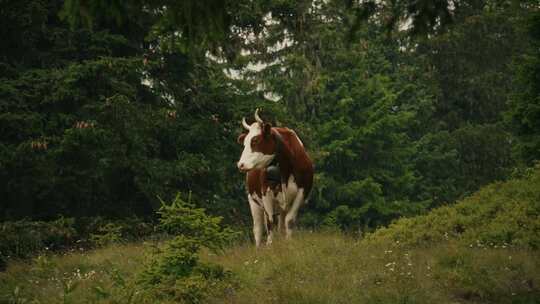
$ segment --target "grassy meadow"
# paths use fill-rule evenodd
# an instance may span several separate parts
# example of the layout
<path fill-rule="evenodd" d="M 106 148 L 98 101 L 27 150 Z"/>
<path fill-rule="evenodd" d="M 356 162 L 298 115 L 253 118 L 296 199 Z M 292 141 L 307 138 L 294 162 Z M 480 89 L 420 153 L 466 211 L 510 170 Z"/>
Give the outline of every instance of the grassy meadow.
<path fill-rule="evenodd" d="M 226 303 L 536 303 L 535 299 L 540 299 L 540 268 L 538 252 L 502 248 L 474 247 L 464 248 L 450 242 L 427 248 L 404 249 L 399 247 L 370 245 L 337 233 L 303 233 L 291 242 L 284 241 L 258 251 L 246 246 L 234 248 L 213 258 L 237 274 L 242 287 L 229 294 Z M 223 303 L 223 298 L 215 297 L 210 303 Z"/>
<path fill-rule="evenodd" d="M 291 240 L 277 239 L 272 245 L 256 249 L 248 240 L 229 246 L 217 253 L 206 249 L 187 251 L 182 247 L 189 243 L 184 239 L 170 243 L 155 262 L 153 268 L 147 267 L 163 241 L 114 244 L 90 251 L 75 248 L 63 254 L 43 253 L 30 260 L 10 260 L 5 271 L 0 273 L 0 303 L 179 303 L 377 303 L 501 303 L 524 304 L 540 303 L 540 228 L 538 218 L 540 207 L 540 171 L 536 170 L 520 178 L 493 184 L 454 204 L 436 209 L 424 215 L 401 219 L 362 238 L 332 230 L 298 231 Z M 219 220 L 205 218 L 202 209 L 176 208 L 172 205 L 162 223 L 206 237 L 219 232 Z M 209 277 L 204 274 L 217 270 L 207 265 L 222 265 L 225 275 Z M 140 282 L 145 270 L 150 287 L 143 288 Z M 148 280 L 148 269 L 157 271 L 155 276 Z M 173 280 L 160 283 L 161 277 Z M 200 272 L 190 272 L 197 267 Z"/>
<path fill-rule="evenodd" d="M 203 303 L 538 303 L 540 296 L 540 255 L 537 251 L 509 248 L 483 246 L 463 247 L 450 241 L 427 248 L 413 248 L 407 249 L 397 246 L 378 246 L 354 239 L 337 232 L 299 232 L 292 241 L 278 240 L 271 246 L 258 249 L 247 243 L 230 248 L 219 254 L 202 252 L 202 259 L 221 264 L 233 274 L 230 282 L 216 285 Z M 41 255 L 30 262 L 11 262 L 6 272 L 0 274 L 0 303 L 169 303 L 148 296 L 137 288 L 136 280 L 144 264 L 145 254 L 150 246 L 139 244 L 113 245 L 89 252 L 74 252 L 61 255 Z"/>

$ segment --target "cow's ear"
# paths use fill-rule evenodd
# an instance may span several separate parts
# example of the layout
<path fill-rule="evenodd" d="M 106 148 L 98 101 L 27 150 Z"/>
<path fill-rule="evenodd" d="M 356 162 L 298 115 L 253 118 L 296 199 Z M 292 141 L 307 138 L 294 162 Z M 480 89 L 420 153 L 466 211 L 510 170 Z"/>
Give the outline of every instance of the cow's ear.
<path fill-rule="evenodd" d="M 271 135 L 271 131 L 272 125 L 269 123 L 264 123 L 263 128 L 263 136 L 266 138 L 270 136 Z"/>
<path fill-rule="evenodd" d="M 247 135 L 246 133 L 243 133 L 239 135 L 237 139 L 237 143 L 242 144 L 243 144 L 244 140 Z"/>

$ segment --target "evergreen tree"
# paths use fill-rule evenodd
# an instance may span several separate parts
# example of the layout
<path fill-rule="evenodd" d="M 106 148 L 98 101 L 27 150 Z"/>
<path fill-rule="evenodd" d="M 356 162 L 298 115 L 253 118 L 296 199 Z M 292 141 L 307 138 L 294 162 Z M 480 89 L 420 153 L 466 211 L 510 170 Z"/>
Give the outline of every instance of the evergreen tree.
<path fill-rule="evenodd" d="M 235 142 L 241 114 L 249 112 L 257 98 L 246 83 L 226 77 L 223 65 L 204 56 L 204 52 L 186 52 L 182 41 L 169 40 L 169 36 L 150 36 L 154 15 L 140 14 L 138 19 L 119 24 L 107 19 L 95 19 L 91 29 L 84 27 L 71 28 L 59 15 L 62 10 L 62 1 L 25 0 L 21 5 L 15 5 L 3 18 L 18 35 L 8 34 L 1 53 L 0 118 L 0 195 L 4 198 L 0 207 L 0 219 L 28 217 L 35 219 L 50 219 L 59 215 L 79 217 L 101 215 L 112 217 L 122 217 L 131 215 L 152 216 L 159 205 L 158 196 L 166 200 L 180 192 L 191 192 L 206 206 L 232 218 L 235 211 L 247 213 L 243 208 L 241 179 L 232 160 L 239 151 Z"/>
<path fill-rule="evenodd" d="M 515 66 L 517 77 L 514 83 L 515 89 L 510 101 L 510 108 L 508 113 L 508 117 L 514 132 L 519 140 L 515 147 L 516 156 L 519 161 L 526 165 L 531 165 L 533 161 L 540 160 L 540 14 L 536 12 L 529 17 L 526 24 L 527 32 L 531 40 L 531 46 L 528 51 L 517 59 Z"/>

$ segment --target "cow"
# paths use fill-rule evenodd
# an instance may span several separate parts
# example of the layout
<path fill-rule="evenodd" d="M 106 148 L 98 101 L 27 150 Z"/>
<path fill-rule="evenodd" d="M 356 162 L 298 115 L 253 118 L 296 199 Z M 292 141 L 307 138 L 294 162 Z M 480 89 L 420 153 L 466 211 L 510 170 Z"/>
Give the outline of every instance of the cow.
<path fill-rule="evenodd" d="M 247 131 L 238 137 L 238 143 L 243 144 L 244 148 L 237 166 L 240 171 L 246 173 L 246 187 L 248 199 L 253 220 L 253 230 L 256 247 L 260 246 L 264 228 L 267 232 L 266 244 L 272 244 L 273 230 L 276 214 L 277 216 L 278 231 L 284 232 L 287 239 L 291 237 L 293 225 L 299 209 L 306 201 L 312 188 L 314 170 L 312 161 L 306 152 L 303 143 L 292 129 L 280 127 L 274 127 L 269 123 L 263 121 L 259 115 L 259 108 L 254 113 L 255 121 L 250 126 L 243 117 L 242 124 Z"/>

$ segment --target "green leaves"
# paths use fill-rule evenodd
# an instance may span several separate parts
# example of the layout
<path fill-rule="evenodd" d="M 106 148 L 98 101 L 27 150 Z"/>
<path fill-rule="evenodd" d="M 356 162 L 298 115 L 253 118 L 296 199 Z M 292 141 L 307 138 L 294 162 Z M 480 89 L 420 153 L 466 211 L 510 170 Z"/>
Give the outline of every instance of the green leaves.
<path fill-rule="evenodd" d="M 164 245 L 160 246 L 150 259 L 139 279 L 139 284 L 150 296 L 154 295 L 171 299 L 175 299 L 190 303 L 200 303 L 211 287 L 228 277 L 228 274 L 221 266 L 200 261 L 198 253 L 203 246 L 217 251 L 229 243 L 237 234 L 230 229 L 221 226 L 221 218 L 206 215 L 204 209 L 195 207 L 192 203 L 183 201 L 179 193 L 169 205 L 163 202 L 159 212 L 160 218 L 159 228 L 173 236 L 171 240 L 165 241 Z"/>
<path fill-rule="evenodd" d="M 208 247 L 215 250 L 222 249 L 224 245 L 229 244 L 236 235 L 231 229 L 221 227 L 222 218 L 207 216 L 204 208 L 196 208 L 194 204 L 184 201 L 178 193 L 170 205 L 162 201 L 162 205 L 158 212 L 160 216 L 159 225 L 162 230 L 170 234 L 175 235 L 179 234 L 196 240 Z"/>
<path fill-rule="evenodd" d="M 538 48 L 540 44 L 540 14 L 537 12 L 530 16 L 526 23 L 528 30 L 528 34 L 531 39 L 531 45 L 524 55 L 520 57 L 515 61 L 514 66 L 517 76 L 514 82 L 515 89 L 512 95 L 509 103 L 510 107 L 507 113 L 507 119 L 513 128 L 514 133 L 517 135 L 518 142 L 514 149 L 515 154 L 522 164 L 529 166 L 536 160 L 540 160 L 540 55 Z"/>

